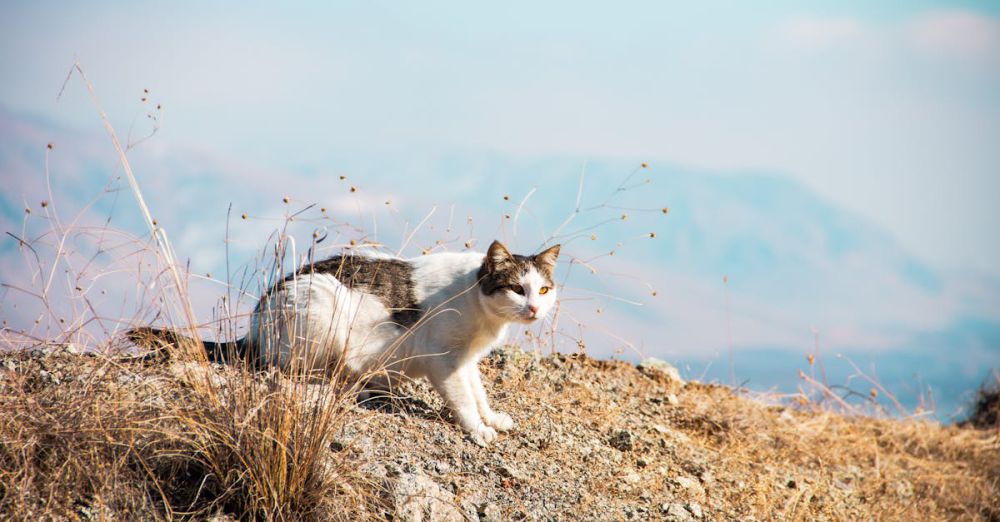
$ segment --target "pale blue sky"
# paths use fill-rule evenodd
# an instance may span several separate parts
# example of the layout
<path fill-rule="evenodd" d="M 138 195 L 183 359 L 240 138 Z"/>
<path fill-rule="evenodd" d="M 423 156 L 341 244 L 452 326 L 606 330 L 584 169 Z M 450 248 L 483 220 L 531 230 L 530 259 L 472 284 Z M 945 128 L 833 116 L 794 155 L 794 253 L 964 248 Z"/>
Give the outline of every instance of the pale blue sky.
<path fill-rule="evenodd" d="M 505 4 L 501 9 L 444 2 L 398 4 L 386 2 L 269 4 L 181 2 L 163 5 L 122 2 L 88 3 L 39 2 L 4 6 L 0 24 L 0 102 L 9 109 L 43 114 L 64 122 L 93 126 L 92 114 L 76 105 L 83 97 L 77 88 L 57 106 L 53 98 L 74 56 L 83 60 L 119 126 L 126 126 L 136 111 L 136 93 L 147 87 L 168 108 L 160 143 L 197 146 L 264 166 L 318 168 L 347 153 L 372 155 L 485 151 L 521 157 L 561 154 L 581 157 L 643 158 L 712 169 L 752 169 L 788 175 L 890 230 L 907 248 L 937 266 L 961 271 L 970 267 L 1000 276 L 1000 242 L 993 230 L 1000 217 L 1000 65 L 1000 26 L 996 5 L 988 2 L 911 2 L 746 3 L 734 2 L 583 4 L 573 2 Z"/>

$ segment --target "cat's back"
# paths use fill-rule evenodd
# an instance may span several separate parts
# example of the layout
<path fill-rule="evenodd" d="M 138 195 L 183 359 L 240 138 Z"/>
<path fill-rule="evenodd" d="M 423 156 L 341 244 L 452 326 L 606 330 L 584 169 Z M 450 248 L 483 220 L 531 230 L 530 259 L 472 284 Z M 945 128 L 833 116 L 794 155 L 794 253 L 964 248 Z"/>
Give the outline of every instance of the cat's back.
<path fill-rule="evenodd" d="M 473 252 L 443 252 L 406 259 L 374 253 L 344 253 L 303 267 L 294 274 L 286 277 L 285 285 L 294 279 L 300 284 L 312 285 L 311 278 L 332 278 L 353 292 L 362 292 L 377 297 L 399 324 L 409 327 L 418 320 L 424 309 L 440 301 L 449 299 L 470 289 L 476 284 L 478 272 L 483 262 L 484 254 Z"/>
<path fill-rule="evenodd" d="M 411 266 L 413 270 L 414 290 L 418 301 L 424 301 L 433 294 L 443 293 L 452 295 L 465 290 L 475 285 L 478 271 L 482 265 L 484 254 L 473 252 L 463 252 L 457 253 L 446 252 L 426 255 L 406 260 Z"/>
<path fill-rule="evenodd" d="M 408 260 L 376 254 L 347 253 L 328 258 L 303 267 L 294 274 L 286 277 L 285 285 L 294 279 L 297 284 L 313 285 L 319 278 L 332 278 L 351 291 L 372 295 L 380 301 L 398 324 L 409 326 L 419 320 L 420 310 L 415 290 L 415 272 L 413 264 Z"/>

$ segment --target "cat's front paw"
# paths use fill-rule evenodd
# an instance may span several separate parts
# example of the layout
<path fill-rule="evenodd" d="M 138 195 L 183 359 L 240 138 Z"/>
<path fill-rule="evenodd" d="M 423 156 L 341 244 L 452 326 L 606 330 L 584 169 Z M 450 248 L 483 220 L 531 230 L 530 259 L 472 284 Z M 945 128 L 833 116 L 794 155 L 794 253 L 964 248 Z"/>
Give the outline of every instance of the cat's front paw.
<path fill-rule="evenodd" d="M 482 423 L 480 423 L 477 427 L 469 432 L 469 436 L 473 442 L 482 447 L 486 447 L 498 437 L 496 430 Z"/>
<path fill-rule="evenodd" d="M 508 431 L 513 428 L 515 424 L 512 418 L 507 414 L 500 412 L 494 412 L 493 415 L 486 419 L 484 419 L 487 424 L 493 428 L 500 431 Z"/>

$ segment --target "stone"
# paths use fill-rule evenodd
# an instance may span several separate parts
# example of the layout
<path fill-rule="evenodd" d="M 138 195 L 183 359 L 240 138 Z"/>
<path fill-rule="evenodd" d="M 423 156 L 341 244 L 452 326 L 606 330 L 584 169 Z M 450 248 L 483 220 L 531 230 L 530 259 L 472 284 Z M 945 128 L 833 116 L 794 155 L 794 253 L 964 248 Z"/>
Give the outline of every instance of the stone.
<path fill-rule="evenodd" d="M 497 472 L 503 477 L 513 479 L 520 482 L 524 482 L 527 478 L 523 472 L 516 467 L 505 463 L 501 465 L 497 468 Z"/>
<path fill-rule="evenodd" d="M 687 510 L 694 518 L 699 519 L 703 519 L 703 510 L 701 505 L 696 502 L 690 502 L 685 505 Z"/>
<path fill-rule="evenodd" d="M 683 504 L 677 503 L 665 503 L 661 505 L 661 511 L 664 516 L 662 520 L 673 522 L 695 522 L 696 520 Z"/>
<path fill-rule="evenodd" d="M 629 430 L 618 430 L 612 434 L 609 440 L 609 445 L 621 451 L 629 451 L 633 449 L 635 436 Z"/>
<path fill-rule="evenodd" d="M 392 489 L 392 498 L 395 511 L 395 520 L 410 522 L 451 521 L 464 521 L 465 517 L 456 500 L 455 495 L 425 475 L 417 473 L 404 473 L 399 475 L 393 480 Z"/>
<path fill-rule="evenodd" d="M 683 489 L 693 489 L 698 486 L 699 486 L 698 481 L 692 478 L 684 476 L 680 476 L 673 479 L 674 483 L 678 486 Z"/>
<path fill-rule="evenodd" d="M 682 386 L 686 383 L 681 377 L 678 369 L 669 363 L 660 359 L 651 357 L 643 360 L 638 366 L 639 370 L 648 376 L 660 376 L 664 377 L 671 382 Z"/>
<path fill-rule="evenodd" d="M 704 497 L 706 491 L 698 480 L 687 476 L 681 476 L 673 479 L 672 482 L 678 487 L 687 491 L 691 495 L 693 495 L 699 498 Z"/>
<path fill-rule="evenodd" d="M 477 508 L 477 514 L 481 522 L 501 522 L 505 520 L 502 510 L 499 506 L 493 503 L 488 502 L 483 504 Z"/>

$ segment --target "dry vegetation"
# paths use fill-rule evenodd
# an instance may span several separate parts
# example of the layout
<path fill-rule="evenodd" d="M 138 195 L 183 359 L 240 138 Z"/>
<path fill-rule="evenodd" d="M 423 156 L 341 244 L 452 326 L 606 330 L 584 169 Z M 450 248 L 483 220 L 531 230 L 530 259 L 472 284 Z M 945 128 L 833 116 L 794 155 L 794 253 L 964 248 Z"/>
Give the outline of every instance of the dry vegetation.
<path fill-rule="evenodd" d="M 336 462 L 325 458 L 329 439 L 341 424 L 350 390 L 334 395 L 329 384 L 305 388 L 278 374 L 257 375 L 237 368 L 211 370 L 197 362 L 168 362 L 161 352 L 144 358 L 48 353 L 36 350 L 6 354 L 0 391 L 0 475 L 0 513 L 15 519 L 78 518 L 144 519 L 200 516 L 220 510 L 244 517 L 267 519 L 301 519 L 321 511 L 332 516 L 350 509 L 353 500 L 346 489 L 335 487 L 350 470 L 335 468 Z"/>
<path fill-rule="evenodd" d="M 980 387 L 976 394 L 969 417 L 962 424 L 982 429 L 994 429 L 1000 431 L 1000 372 L 995 371 Z"/>
<path fill-rule="evenodd" d="M 932 422 L 848 417 L 809 407 L 772 406 L 734 394 L 730 388 L 692 383 L 682 385 L 656 370 L 578 356 L 541 356 L 508 346 L 483 362 L 484 375 L 498 408 L 511 413 L 519 426 L 490 448 L 481 448 L 464 438 L 425 383 L 408 383 L 404 396 L 374 405 L 358 405 L 350 387 L 179 359 L 164 351 L 143 357 L 80 355 L 59 348 L 3 355 L 0 384 L 0 514 L 13 519 L 148 519 L 224 517 L 263 519 L 420 519 L 424 514 L 443 519 L 733 520 L 962 519 L 996 520 L 1000 515 L 1000 441 L 996 429 L 944 427 Z"/>

